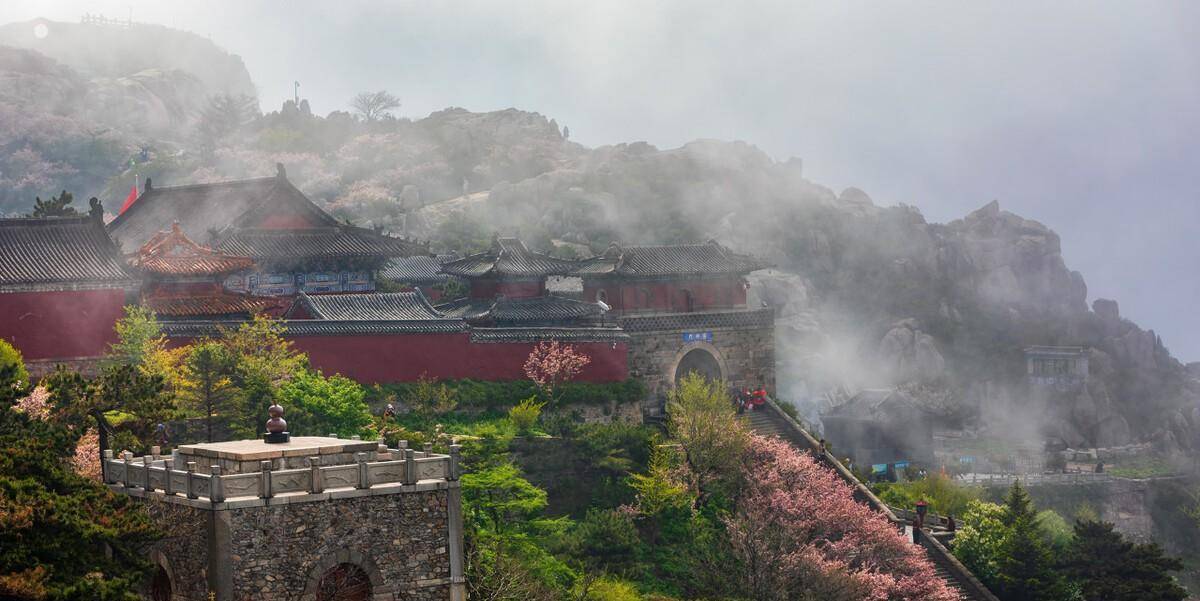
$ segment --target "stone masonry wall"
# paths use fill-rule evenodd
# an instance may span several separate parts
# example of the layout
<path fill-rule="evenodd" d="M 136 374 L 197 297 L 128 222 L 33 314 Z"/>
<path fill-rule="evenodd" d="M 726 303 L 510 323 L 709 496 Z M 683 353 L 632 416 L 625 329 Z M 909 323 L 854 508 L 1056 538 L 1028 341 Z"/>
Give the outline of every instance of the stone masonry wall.
<path fill-rule="evenodd" d="M 709 343 L 683 342 L 683 330 L 643 332 L 630 333 L 629 358 L 630 375 L 639 379 L 645 384 L 649 399 L 660 400 L 674 384 L 674 370 L 682 355 L 693 348 L 704 348 L 717 355 L 723 369 L 723 375 L 730 385 L 740 387 L 764 385 L 770 393 L 774 392 L 775 383 L 774 328 L 721 329 L 712 328 L 713 340 Z"/>
<path fill-rule="evenodd" d="M 373 592 L 377 599 L 389 589 L 397 600 L 449 599 L 450 570 L 446 490 L 407 493 L 229 510 L 230 540 L 234 564 L 241 567 L 233 572 L 233 598 L 238 600 L 263 599 L 299 599 L 326 570 L 341 560 L 357 563 L 369 573 L 376 572 L 386 587 L 376 586 Z"/>
<path fill-rule="evenodd" d="M 209 591 L 208 574 L 209 555 L 208 538 L 213 513 L 207 510 L 170 503 L 154 499 L 138 498 L 156 524 L 167 534 L 153 545 L 151 559 L 166 569 L 172 580 L 175 599 L 182 601 L 207 600 Z"/>

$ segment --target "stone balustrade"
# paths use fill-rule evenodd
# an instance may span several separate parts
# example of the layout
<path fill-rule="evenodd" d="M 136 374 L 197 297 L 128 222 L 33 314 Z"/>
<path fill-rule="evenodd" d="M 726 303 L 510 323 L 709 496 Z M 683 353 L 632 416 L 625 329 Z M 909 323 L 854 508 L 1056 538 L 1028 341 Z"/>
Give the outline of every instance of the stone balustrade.
<path fill-rule="evenodd" d="M 161 493 L 170 496 L 207 500 L 214 504 L 245 498 L 270 499 L 281 495 L 316 494 L 338 490 L 368 489 L 384 485 L 413 485 L 428 481 L 457 481 L 460 475 L 460 447 L 452 444 L 449 455 L 433 453 L 430 444 L 420 451 L 407 447 L 406 441 L 400 441 L 399 448 L 390 449 L 380 440 L 374 452 L 353 453 L 353 462 L 328 465 L 328 459 L 316 454 L 303 458 L 303 467 L 275 469 L 280 458 L 259 460 L 257 471 L 230 473 L 216 460 L 201 468 L 196 461 L 182 461 L 180 457 L 199 458 L 192 455 L 181 455 L 178 450 L 170 456 L 161 456 L 156 446 L 150 455 L 135 457 L 129 450 L 117 457 L 111 450 L 105 450 L 102 462 L 104 481 L 114 487 Z M 292 457 L 285 465 L 295 465 L 297 457 Z"/>

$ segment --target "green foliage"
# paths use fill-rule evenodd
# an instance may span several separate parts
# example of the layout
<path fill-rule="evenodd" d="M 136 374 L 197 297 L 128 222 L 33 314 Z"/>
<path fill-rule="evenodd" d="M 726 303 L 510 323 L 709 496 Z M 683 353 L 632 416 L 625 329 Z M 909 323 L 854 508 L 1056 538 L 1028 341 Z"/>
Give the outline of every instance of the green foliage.
<path fill-rule="evenodd" d="M 43 382 L 50 394 L 51 414 L 53 419 L 70 428 L 72 432 L 81 434 L 94 425 L 100 424 L 101 445 L 108 447 L 107 432 L 113 430 L 106 417 L 114 412 L 122 414 L 121 428 L 130 432 L 140 444 L 129 446 L 130 450 L 139 451 L 147 447 L 152 438 L 155 425 L 169 419 L 174 413 L 174 407 L 169 396 L 163 394 L 164 383 L 160 376 L 145 373 L 132 365 L 110 365 L 103 368 L 99 376 L 90 379 L 60 368 L 45 378 Z"/>
<path fill-rule="evenodd" d="M 593 581 L 577 586 L 574 598 L 584 601 L 641 601 L 643 598 L 634 585 L 624 580 L 620 580 L 610 577 L 603 577 Z"/>
<path fill-rule="evenodd" d="M 1072 526 L 1060 515 L 1055 511 L 1047 509 L 1038 512 L 1035 519 L 1037 528 L 1049 549 L 1056 555 L 1060 554 L 1072 542 L 1073 534 Z"/>
<path fill-rule="evenodd" d="M 684 459 L 695 482 L 694 486 L 704 495 L 716 493 L 730 494 L 737 485 L 736 479 L 740 471 L 740 465 L 748 439 L 748 434 L 743 423 L 738 420 L 732 403 L 727 393 L 728 387 L 722 381 L 710 381 L 694 372 L 684 377 L 669 394 L 668 410 L 669 414 L 668 433 L 684 448 Z"/>
<path fill-rule="evenodd" d="M 64 189 L 57 197 L 53 196 L 44 202 L 40 197 L 35 197 L 35 204 L 30 217 L 38 218 L 47 217 L 54 217 L 75 216 L 79 214 L 75 208 L 69 205 L 73 202 L 73 195 Z"/>
<path fill-rule="evenodd" d="M 609 510 L 591 509 L 586 513 L 585 517 L 571 528 L 567 537 L 566 545 L 572 555 L 585 565 L 591 571 L 614 573 L 627 570 L 635 564 L 641 548 L 641 538 L 630 514 L 619 510 Z"/>
<path fill-rule="evenodd" d="M 103 485 L 81 477 L 66 467 L 78 435 L 54 421 L 34 420 L 5 406 L 0 411 L 0 500 L 0 599 L 70 599 L 137 601 L 139 588 L 150 567 L 143 549 L 160 536 L 141 507 L 128 496 L 113 494 Z"/>
<path fill-rule="evenodd" d="M 1166 556 L 1157 544 L 1134 544 L 1125 540 L 1121 534 L 1115 531 L 1112 524 L 1092 521 L 1080 521 L 1074 525 L 1074 539 L 1068 550 L 1063 564 L 1066 572 L 1080 584 L 1083 601 L 1183 601 L 1189 594 L 1176 583 L 1169 572 L 1183 570 L 1183 564 L 1178 560 Z"/>
<path fill-rule="evenodd" d="M 1003 521 L 1004 508 L 997 504 L 974 500 L 969 502 L 959 522 L 960 526 L 954 541 L 953 553 L 965 565 L 983 582 L 990 587 L 994 586 L 998 579 L 999 569 L 999 560 L 1008 531 Z"/>
<path fill-rule="evenodd" d="M 136 365 L 141 365 L 154 353 L 160 351 L 165 345 L 165 338 L 155 315 L 150 309 L 137 305 L 126 305 L 124 309 L 124 316 L 116 322 L 115 327 L 118 342 L 110 345 L 109 358 L 110 362 Z"/>
<path fill-rule="evenodd" d="M 970 501 L 979 499 L 982 493 L 981 489 L 959 484 L 949 477 L 938 473 L 932 473 L 921 479 L 904 482 L 877 484 L 879 498 L 892 506 L 912 508 L 919 499 L 928 502 L 931 512 L 944 516 L 960 516 L 966 509 Z"/>
<path fill-rule="evenodd" d="M 205 340 L 190 346 L 182 365 L 183 371 L 181 377 L 179 390 L 181 406 L 198 413 L 205 419 L 207 442 L 214 442 L 214 421 L 220 416 L 235 413 L 241 391 L 234 385 L 229 375 L 233 370 L 236 359 L 226 346 L 217 341 Z"/>
<path fill-rule="evenodd" d="M 518 433 L 522 435 L 526 435 L 530 434 L 540 418 L 542 409 L 545 405 L 545 402 L 538 402 L 535 397 L 529 397 L 511 408 L 509 411 L 509 417 L 516 428 Z"/>
<path fill-rule="evenodd" d="M 342 437 L 357 435 L 369 435 L 373 420 L 365 400 L 365 390 L 356 382 L 339 375 L 326 378 L 319 372 L 306 371 L 299 374 L 280 388 L 279 395 L 285 409 L 285 416 L 292 434 L 314 436 L 335 433 Z"/>
<path fill-rule="evenodd" d="M 457 401 L 453 390 L 445 384 L 423 374 L 409 390 L 403 400 L 408 409 L 420 417 L 426 419 L 446 414 L 454 410 L 457 405 Z"/>
<path fill-rule="evenodd" d="M 443 249 L 456 251 L 465 254 L 471 254 L 487 250 L 491 246 L 492 233 L 484 223 L 473 215 L 465 211 L 455 213 L 441 223 L 436 229 L 433 237 L 438 241 Z"/>
<path fill-rule="evenodd" d="M 492 381 L 462 379 L 441 381 L 455 398 L 459 409 L 504 410 L 521 401 L 538 393 L 538 388 L 533 382 L 526 380 Z M 640 401 L 644 397 L 645 387 L 637 380 L 631 379 L 625 381 L 608 383 L 569 382 L 559 387 L 559 406 L 567 406 L 575 404 L 603 404 L 613 401 L 623 404 Z M 372 403 L 383 403 L 389 398 L 402 399 L 409 398 L 418 382 L 373 385 L 370 395 Z"/>
<path fill-rule="evenodd" d="M 1002 545 L 998 563 L 997 588 L 1001 597 L 1007 600 L 1056 601 L 1066 596 L 1066 584 L 1062 577 L 1054 570 L 1052 557 L 1044 536 L 1038 528 L 1037 515 L 1028 493 L 1018 482 L 1014 482 L 1004 503 L 1003 523 L 1009 529 Z"/>
<path fill-rule="evenodd" d="M 1169 461 L 1160 456 L 1139 456 L 1121 460 L 1117 463 L 1107 466 L 1106 471 L 1115 477 L 1141 479 L 1168 476 L 1173 475 L 1176 471 Z"/>
<path fill-rule="evenodd" d="M 230 416 L 233 434 L 247 437 L 256 437 L 266 418 L 267 407 L 279 400 L 279 390 L 282 385 L 307 369 L 309 360 L 306 355 L 295 350 L 293 343 L 282 336 L 287 329 L 278 321 L 259 315 L 233 330 L 221 330 L 221 340 L 233 354 L 234 362 L 230 378 L 233 384 L 239 389 L 242 400 L 238 412 Z"/>
<path fill-rule="evenodd" d="M 6 341 L 0 338 L 0 408 L 6 408 L 26 393 L 30 386 L 30 377 L 24 365 L 22 353 Z"/>

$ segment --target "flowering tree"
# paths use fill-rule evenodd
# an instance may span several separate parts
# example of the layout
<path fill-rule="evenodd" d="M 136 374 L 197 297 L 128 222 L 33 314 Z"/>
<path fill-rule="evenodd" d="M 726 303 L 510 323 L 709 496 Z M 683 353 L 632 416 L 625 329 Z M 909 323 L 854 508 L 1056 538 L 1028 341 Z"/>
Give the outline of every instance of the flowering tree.
<path fill-rule="evenodd" d="M 100 459 L 100 444 L 98 431 L 94 427 L 88 429 L 85 433 L 77 442 L 70 463 L 73 470 L 81 476 L 98 482 L 103 480 Z"/>
<path fill-rule="evenodd" d="M 854 500 L 851 488 L 830 471 L 782 441 L 752 435 L 749 441 L 743 491 L 733 515 L 726 522 L 733 549 L 745 567 L 743 576 L 747 590 L 755 599 L 780 600 L 807 598 L 884 601 L 893 600 L 952 601 L 959 596 L 934 574 L 934 569 L 918 547 L 911 543 L 882 516 Z"/>
<path fill-rule="evenodd" d="M 44 421 L 50 418 L 50 395 L 48 390 L 42 386 L 37 386 L 31 391 L 29 395 L 18 400 L 15 406 L 16 410 L 27 415 L 32 418 Z"/>
<path fill-rule="evenodd" d="M 525 374 L 548 396 L 553 397 L 554 391 L 577 376 L 592 359 L 569 344 L 562 344 L 557 341 L 542 341 L 532 350 L 524 366 Z"/>

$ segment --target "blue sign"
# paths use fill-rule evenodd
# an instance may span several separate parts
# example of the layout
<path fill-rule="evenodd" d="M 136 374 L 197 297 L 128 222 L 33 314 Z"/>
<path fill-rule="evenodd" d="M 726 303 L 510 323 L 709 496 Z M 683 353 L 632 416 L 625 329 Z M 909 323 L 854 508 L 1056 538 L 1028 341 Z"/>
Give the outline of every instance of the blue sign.
<path fill-rule="evenodd" d="M 911 464 L 907 461 L 899 461 L 894 464 L 896 470 L 902 470 L 908 467 Z"/>
<path fill-rule="evenodd" d="M 712 342 L 713 338 L 712 331 L 708 332 L 684 332 L 682 335 L 684 343 L 693 342 Z"/>
<path fill-rule="evenodd" d="M 887 474 L 887 464 L 872 464 L 872 474 Z"/>

